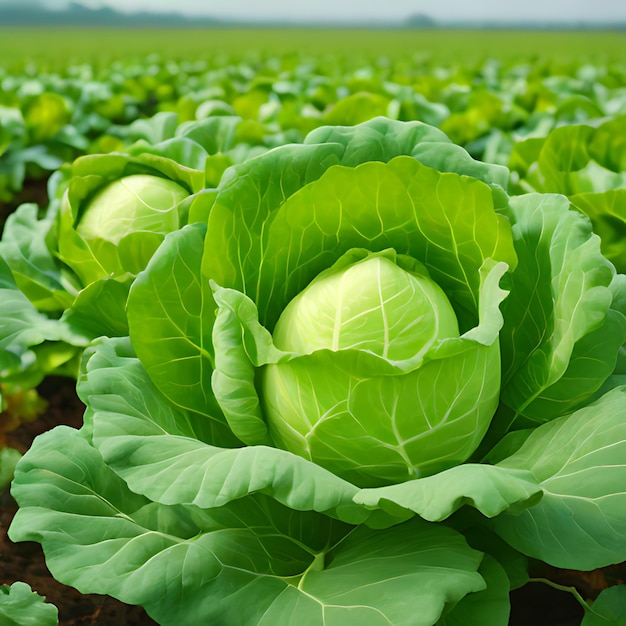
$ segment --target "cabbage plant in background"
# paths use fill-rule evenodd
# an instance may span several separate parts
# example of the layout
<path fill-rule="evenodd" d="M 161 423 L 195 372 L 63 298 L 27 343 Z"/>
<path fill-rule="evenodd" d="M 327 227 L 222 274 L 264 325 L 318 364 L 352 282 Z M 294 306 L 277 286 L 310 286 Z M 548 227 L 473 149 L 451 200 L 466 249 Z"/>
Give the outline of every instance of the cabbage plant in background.
<path fill-rule="evenodd" d="M 107 594 L 144 608 L 159 624 L 307 624 L 506 625 L 509 618 L 509 591 L 528 582 L 528 557 L 559 567 L 586 571 L 626 560 L 626 468 L 626 390 L 613 373 L 626 335 L 626 280 L 603 255 L 590 223 L 563 195 L 543 193 L 507 197 L 508 169 L 476 161 L 434 127 L 379 118 L 353 127 L 322 127 L 309 134 L 303 144 L 282 146 L 227 169 L 203 214 L 207 217 L 169 233 L 131 285 L 127 302 L 128 336 L 98 338 L 85 352 L 77 389 L 87 408 L 82 430 L 58 427 L 39 437 L 17 466 L 12 492 L 21 507 L 8 532 L 14 541 L 40 541 L 53 576 L 85 593 Z"/>
<path fill-rule="evenodd" d="M 543 138 L 534 137 L 520 142 L 515 146 L 511 158 L 511 167 L 515 169 L 519 180 L 513 187 L 515 191 L 524 193 L 530 191 L 563 193 L 568 196 L 574 207 L 589 217 L 596 233 L 600 236 L 602 253 L 622 272 L 626 272 L 626 255 L 623 244 L 626 228 L 626 115 L 622 114 L 609 119 L 603 118 L 596 123 L 574 124 L 556 128 Z"/>
<path fill-rule="evenodd" d="M 20 106 L 5 106 L 0 100 L 0 201 L 9 203 L 22 188 L 26 180 L 43 179 L 59 167 L 66 161 L 70 161 L 87 149 L 88 141 L 71 123 L 71 113 L 66 99 L 57 93 L 42 90 L 29 94 L 23 92 Z"/>
<path fill-rule="evenodd" d="M 19 375 L 24 375 L 23 364 L 18 364 L 20 350 L 41 344 L 34 337 L 45 334 L 43 328 L 65 328 L 65 332 L 82 338 L 83 343 L 99 335 L 126 335 L 127 329 L 124 309 L 125 295 L 134 276 L 142 270 L 167 233 L 177 230 L 187 222 L 189 207 L 196 193 L 204 189 L 204 149 L 192 141 L 180 139 L 162 147 L 141 147 L 127 154 L 118 153 L 80 157 L 66 170 L 57 172 L 50 185 L 51 203 L 42 218 L 35 204 L 24 204 L 8 218 L 0 245 L 4 287 L 20 294 L 15 310 L 4 315 L 1 337 L 9 359 L 13 356 Z M 14 327 L 20 314 L 32 322 L 28 327 L 24 324 L 25 339 Z M 7 367 L 3 363 L 2 378 L 7 379 Z M 34 318 L 40 318 L 39 327 Z"/>
<path fill-rule="evenodd" d="M 128 334 L 125 305 L 129 287 L 137 273 L 143 269 L 167 233 L 176 231 L 187 222 L 190 203 L 205 186 L 204 169 L 205 150 L 191 140 L 180 139 L 155 147 L 137 147 L 132 153 L 87 156 L 77 159 L 68 171 L 58 171 L 50 183 L 51 204 L 42 218 L 35 204 L 23 204 L 7 220 L 0 245 L 0 296 L 4 305 L 0 324 L 0 385 L 3 419 L 0 429 L 0 485 L 7 485 L 18 452 L 10 446 L 4 435 L 25 420 L 34 419 L 45 404 L 37 398 L 35 388 L 48 373 L 76 377 L 82 349 L 94 338 L 100 336 L 123 336 Z"/>
<path fill-rule="evenodd" d="M 160 113 L 149 119 L 141 119 L 123 128 L 126 152 L 84 156 L 57 171 L 48 183 L 50 203 L 43 217 L 35 204 L 22 204 L 7 220 L 0 246 L 0 288 L 7 304 L 0 324 L 0 387 L 5 399 L 0 408 L 7 417 L 0 425 L 0 485 L 8 484 L 19 452 L 10 446 L 5 435 L 26 420 L 34 420 L 45 405 L 38 397 L 35 388 L 47 374 L 76 377 L 81 351 L 94 337 L 128 335 L 125 307 L 129 287 L 137 273 L 142 270 L 166 234 L 180 228 L 196 215 L 204 216 L 211 202 L 210 187 L 216 185 L 227 166 L 252 154 L 268 151 L 269 146 L 242 144 L 241 118 L 229 114 L 181 124 L 176 113 Z M 261 136 L 259 142 L 280 140 Z"/>
<path fill-rule="evenodd" d="M 32 347 L 46 340 L 81 345 L 96 336 L 128 334 L 124 308 L 128 287 L 137 273 L 143 269 L 165 235 L 206 214 L 212 200 L 211 189 L 218 183 L 222 173 L 232 163 L 266 151 L 278 138 L 265 137 L 269 145 L 242 145 L 241 118 L 232 115 L 211 117 L 195 122 L 180 124 L 176 113 L 160 113 L 147 120 L 140 119 L 126 127 L 125 141 L 133 143 L 124 152 L 84 156 L 55 172 L 49 183 L 50 203 L 43 217 L 35 204 L 23 204 L 7 220 L 0 245 L 0 255 L 5 263 L 0 266 L 3 285 L 12 292 L 8 298 L 20 300 L 7 310 L 0 332 L 0 346 L 8 350 L 5 358 L 14 363 L 10 371 L 5 363 L 0 363 L 0 381 L 12 381 L 17 376 L 24 380 L 33 368 L 18 354 L 27 352 L 32 362 Z M 59 350 L 54 350 L 56 361 L 47 368 L 36 362 L 34 380 L 52 371 L 62 374 Z M 60 319 L 60 324 L 48 322 Z M 73 364 L 69 371 L 77 371 Z"/>

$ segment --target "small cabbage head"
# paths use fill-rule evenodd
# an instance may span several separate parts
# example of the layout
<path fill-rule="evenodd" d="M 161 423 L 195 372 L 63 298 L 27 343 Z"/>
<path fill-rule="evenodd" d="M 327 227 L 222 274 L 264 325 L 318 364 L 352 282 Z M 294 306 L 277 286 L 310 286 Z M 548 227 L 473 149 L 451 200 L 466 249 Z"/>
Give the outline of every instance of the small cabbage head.
<path fill-rule="evenodd" d="M 86 240 L 100 238 L 116 243 L 129 233 L 143 231 L 167 234 L 179 228 L 179 218 L 176 208 L 178 204 L 189 195 L 185 188 L 171 180 L 149 175 L 138 174 L 124 177 L 109 184 L 96 193 L 80 217 L 75 230 Z"/>
<path fill-rule="evenodd" d="M 273 333 L 274 345 L 294 357 L 263 367 L 262 388 L 265 413 L 272 438 L 278 445 L 313 461 L 364 487 L 400 482 L 432 473 L 464 462 L 479 444 L 495 412 L 500 385 L 499 350 L 495 335 L 489 345 L 460 336 L 457 316 L 447 296 L 420 262 L 389 250 L 378 253 L 353 250 L 316 278 L 288 304 L 280 316 Z"/>
<path fill-rule="evenodd" d="M 66 193 L 61 207 L 58 248 L 60 258 L 75 271 L 84 286 L 104 278 L 118 277 L 126 274 L 135 275 L 145 267 L 166 234 L 178 230 L 186 221 L 186 206 L 184 202 L 190 195 L 189 191 L 179 183 L 167 178 L 146 174 L 133 174 L 116 179 L 86 195 L 80 185 Z M 81 198 L 75 189 L 80 189 L 85 198 Z"/>

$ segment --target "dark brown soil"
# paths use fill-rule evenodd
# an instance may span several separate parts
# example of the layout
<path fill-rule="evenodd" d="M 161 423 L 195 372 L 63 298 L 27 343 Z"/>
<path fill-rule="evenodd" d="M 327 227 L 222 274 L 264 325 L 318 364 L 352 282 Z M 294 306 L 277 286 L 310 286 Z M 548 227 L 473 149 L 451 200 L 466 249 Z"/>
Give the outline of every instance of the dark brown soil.
<path fill-rule="evenodd" d="M 39 207 L 43 209 L 48 205 L 47 182 L 47 177 L 40 179 L 28 179 L 24 181 L 23 188 L 12 198 L 10 202 L 4 202 L 0 201 L 0 233 L 2 232 L 5 221 L 9 214 L 15 210 L 20 204 L 28 202 L 36 203 Z"/>
<path fill-rule="evenodd" d="M 584 612 L 581 606 L 570 593 L 558 590 L 542 583 L 530 583 L 518 590 L 512 592 L 511 597 L 512 610 L 509 626 L 579 626 L 582 620 Z"/>
<path fill-rule="evenodd" d="M 10 584 L 18 580 L 26 582 L 37 592 L 59 608 L 60 626 L 147 626 L 156 624 L 145 613 L 141 607 L 129 606 L 106 596 L 82 594 L 55 581 L 47 570 L 41 548 L 37 543 L 11 543 L 5 534 L 17 507 L 7 490 L 0 494 L 0 584 Z M 509 626 L 579 626 L 583 615 L 582 609 L 572 595 L 540 583 L 531 583 L 511 594 L 512 612 Z M 61 423 L 77 428 L 81 426 L 84 407 L 76 395 L 74 381 L 61 378 L 48 378 L 39 389 L 40 395 L 49 402 L 46 412 L 35 421 L 23 424 L 10 434 L 10 444 L 24 450 L 28 448 L 35 436 Z M 561 585 L 575 586 L 585 598 L 594 599 L 603 588 L 626 581 L 626 566 L 622 565 L 586 573 L 569 571 L 539 565 L 531 574 L 535 577 L 548 578 Z"/>

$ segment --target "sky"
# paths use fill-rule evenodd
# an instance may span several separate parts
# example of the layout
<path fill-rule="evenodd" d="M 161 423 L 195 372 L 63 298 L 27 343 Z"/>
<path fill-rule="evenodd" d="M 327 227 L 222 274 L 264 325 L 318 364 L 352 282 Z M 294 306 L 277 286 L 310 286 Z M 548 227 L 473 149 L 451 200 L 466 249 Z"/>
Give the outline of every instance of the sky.
<path fill-rule="evenodd" d="M 330 21 L 349 20 L 377 20 L 394 21 L 401 20 L 412 14 L 422 13 L 439 20 L 479 20 L 586 21 L 626 21 L 626 2 L 622 0 L 524 0 L 520 1 L 494 0 L 312 0 L 178 0 L 82 0 L 83 4 L 94 6 L 109 6 L 118 10 L 130 12 L 139 11 L 167 12 L 175 11 L 191 15 L 206 15 L 247 19 L 326 20 Z M 69 0 L 45 0 L 47 4 L 61 5 Z"/>

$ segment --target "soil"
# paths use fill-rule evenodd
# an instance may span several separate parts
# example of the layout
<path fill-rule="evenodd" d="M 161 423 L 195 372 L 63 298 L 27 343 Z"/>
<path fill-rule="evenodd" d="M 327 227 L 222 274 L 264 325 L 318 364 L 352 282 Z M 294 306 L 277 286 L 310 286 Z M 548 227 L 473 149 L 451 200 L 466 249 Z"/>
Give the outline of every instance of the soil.
<path fill-rule="evenodd" d="M 584 613 L 581 606 L 570 593 L 558 590 L 541 583 L 530 583 L 511 593 L 511 615 L 508 626 L 580 626 Z"/>
<path fill-rule="evenodd" d="M 18 507 L 6 489 L 0 496 L 0 584 L 10 584 L 19 580 L 26 582 L 37 592 L 59 608 L 59 626 L 148 626 L 156 624 L 141 607 L 129 606 L 107 596 L 81 594 L 76 590 L 58 583 L 47 570 L 40 544 L 28 542 L 14 544 L 6 537 L 6 531 Z M 511 594 L 512 610 L 509 626 L 579 626 L 583 616 L 583 610 L 572 595 L 540 583 L 531 583 Z M 44 414 L 34 421 L 23 424 L 10 433 L 10 444 L 25 451 L 37 435 L 62 423 L 77 428 L 81 426 L 84 406 L 75 394 L 75 382 L 69 379 L 50 377 L 38 389 L 41 396 L 47 400 L 48 406 Z M 603 588 L 626 581 L 626 564 L 585 573 L 564 570 L 538 565 L 532 576 L 546 578 L 565 586 L 575 586 L 584 598 L 594 599 Z"/>
<path fill-rule="evenodd" d="M 39 179 L 28 179 L 24 181 L 23 188 L 12 198 L 10 202 L 6 202 L 0 201 L 0 233 L 2 232 L 6 219 L 21 203 L 36 203 L 39 207 L 44 208 L 48 205 L 47 182 L 47 178 Z"/>

